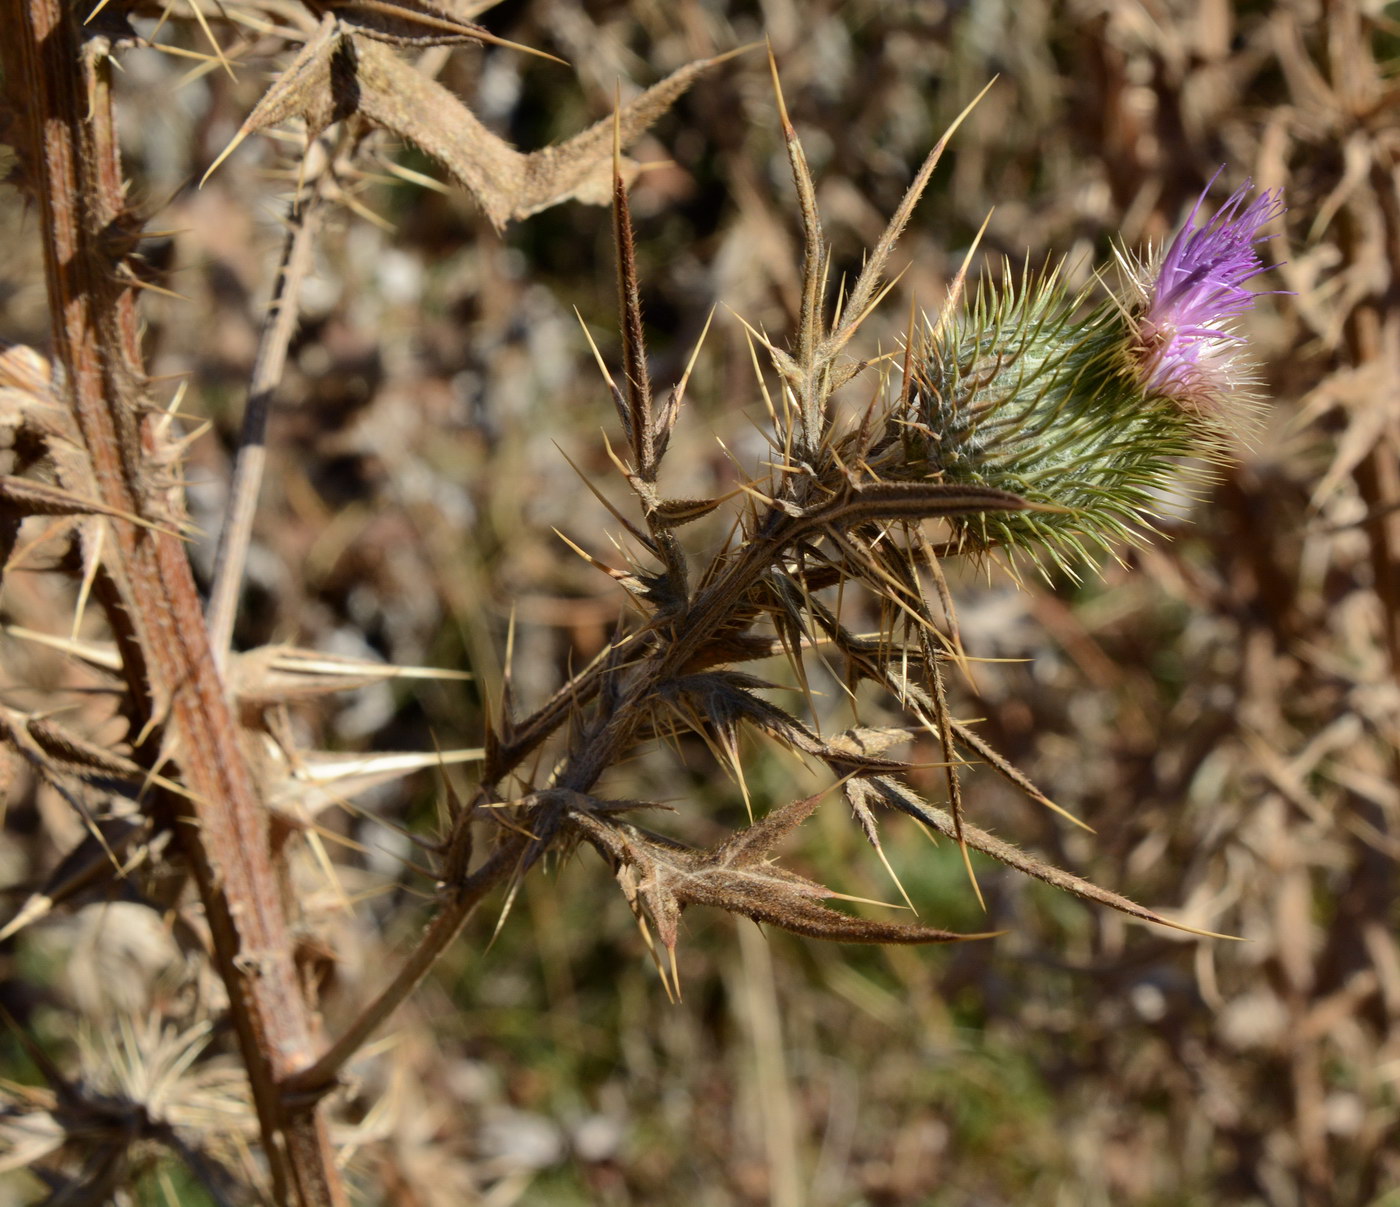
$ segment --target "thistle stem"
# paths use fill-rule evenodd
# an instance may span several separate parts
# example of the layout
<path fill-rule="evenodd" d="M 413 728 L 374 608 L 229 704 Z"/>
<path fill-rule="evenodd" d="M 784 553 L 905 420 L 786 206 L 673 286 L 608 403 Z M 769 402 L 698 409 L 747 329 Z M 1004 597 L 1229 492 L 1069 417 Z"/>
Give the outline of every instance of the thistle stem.
<path fill-rule="evenodd" d="M 305 160 L 298 189 L 288 212 L 286 234 L 274 292 L 261 333 L 230 488 L 229 500 L 216 554 L 214 578 L 206 614 L 212 649 L 221 672 L 227 664 L 266 461 L 266 438 L 273 396 L 284 372 L 289 345 L 298 323 L 300 291 L 309 271 L 319 210 L 334 151 L 325 135 L 312 142 Z"/>

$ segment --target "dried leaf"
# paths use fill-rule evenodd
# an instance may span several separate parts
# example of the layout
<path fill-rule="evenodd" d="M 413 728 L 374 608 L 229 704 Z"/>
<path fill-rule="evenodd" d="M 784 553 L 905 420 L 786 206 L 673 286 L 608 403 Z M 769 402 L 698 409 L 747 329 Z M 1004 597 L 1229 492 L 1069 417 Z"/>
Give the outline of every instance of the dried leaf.
<path fill-rule="evenodd" d="M 876 777 L 871 780 L 885 803 L 923 822 L 947 837 L 960 841 L 1008 866 L 1088 901 L 1108 906 L 1132 917 L 1188 933 L 1223 938 L 1232 937 L 1199 930 L 1171 920 L 1120 895 L 1055 866 L 1037 859 L 1021 849 L 973 825 L 964 819 L 959 827 L 948 812 L 926 802 L 905 785 L 884 777 Z"/>
<path fill-rule="evenodd" d="M 315 34 L 306 41 L 291 63 L 274 81 L 229 143 L 209 167 L 204 176 L 205 181 L 229 155 L 251 134 L 300 116 L 306 123 L 308 132 L 313 137 L 335 121 L 350 116 L 357 108 L 355 81 L 355 48 L 333 16 L 328 14 L 323 19 Z"/>
<path fill-rule="evenodd" d="M 1310 501 L 1312 508 L 1320 508 L 1343 482 L 1347 481 L 1364 458 L 1381 443 L 1387 429 L 1395 423 L 1394 409 L 1376 401 L 1385 397 L 1390 369 L 1383 360 L 1378 359 L 1357 368 L 1335 372 L 1307 400 L 1315 404 L 1320 401 L 1340 406 L 1346 414 L 1346 425 L 1337 441 L 1332 462 L 1313 490 Z"/>
<path fill-rule="evenodd" d="M 905 729 L 864 727 L 856 726 L 826 740 L 827 747 L 834 752 L 856 758 L 873 758 L 893 746 L 910 741 L 910 735 Z"/>
<path fill-rule="evenodd" d="M 11 708 L 0 706 L 0 737 L 6 738 L 35 769 L 48 778 L 66 775 L 75 776 L 94 786 L 108 790 L 121 790 L 156 778 L 136 763 L 79 737 L 52 720 L 35 717 Z"/>
<path fill-rule="evenodd" d="M 570 819 L 586 839 L 613 862 L 619 882 L 635 914 L 649 918 L 666 949 L 674 949 L 682 910 L 692 904 L 716 907 L 808 937 L 840 942 L 917 944 L 956 941 L 973 937 L 926 926 L 870 921 L 822 906 L 821 899 L 835 895 L 829 889 L 770 863 L 771 850 L 815 810 L 819 795 L 777 809 L 711 850 L 692 849 L 617 823 L 609 824 L 587 814 L 571 813 Z"/>
<path fill-rule="evenodd" d="M 637 96 L 618 111 L 616 118 L 608 117 L 563 144 L 538 150 L 525 157 L 521 195 L 511 217 L 522 218 L 568 199 L 603 205 L 611 199 L 613 121 L 622 148 L 630 145 L 670 108 L 701 74 L 741 52 L 737 51 L 687 64 Z M 628 184 L 637 172 L 637 165 L 623 159 L 624 180 Z"/>
<path fill-rule="evenodd" d="M 878 834 L 878 824 L 871 805 L 883 802 L 883 796 L 870 780 L 862 777 L 850 777 L 842 786 L 844 795 L 851 808 L 868 842 L 877 852 L 882 849 Z"/>
<path fill-rule="evenodd" d="M 388 45 L 353 34 L 333 16 L 327 13 L 319 29 L 263 97 L 210 171 L 250 134 L 295 117 L 303 117 L 311 134 L 355 113 L 409 141 L 442 164 L 475 197 L 496 228 L 569 199 L 606 205 L 612 198 L 612 145 L 614 122 L 623 147 L 634 141 L 685 91 L 699 74 L 730 56 L 721 56 L 689 64 L 640 94 L 617 113 L 562 144 L 524 154 L 487 129 L 455 95 L 399 57 Z M 630 183 L 639 166 L 623 160 L 623 182 Z"/>

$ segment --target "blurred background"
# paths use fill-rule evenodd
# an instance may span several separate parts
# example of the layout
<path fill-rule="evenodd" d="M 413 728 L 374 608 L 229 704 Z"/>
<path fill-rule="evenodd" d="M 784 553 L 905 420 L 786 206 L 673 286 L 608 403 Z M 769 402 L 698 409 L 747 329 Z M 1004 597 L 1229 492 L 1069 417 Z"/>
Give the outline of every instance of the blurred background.
<path fill-rule="evenodd" d="M 1173 918 L 1244 941 L 1212 941 L 1132 923 L 979 859 L 980 908 L 956 850 L 891 817 L 884 851 L 924 923 L 1002 937 L 925 950 L 818 945 L 702 910 L 686 914 L 678 959 L 683 1001 L 669 1002 L 623 897 L 591 851 L 528 876 L 514 902 L 481 910 L 432 980 L 356 1067 L 335 1124 L 361 1201 L 399 1204 L 966 1205 L 1400 1204 L 1400 307 L 1400 12 L 1379 2 L 736 0 L 505 0 L 479 17 L 492 32 L 568 60 L 568 67 L 494 47 L 431 51 L 425 64 L 493 129 L 526 150 L 569 136 L 678 66 L 767 37 L 810 163 L 838 277 L 857 269 L 932 143 L 988 81 L 997 81 L 957 134 L 894 258 L 900 284 L 860 336 L 863 357 L 896 351 L 913 307 L 934 313 L 988 213 L 975 266 L 1060 260 L 1076 283 L 1170 236 L 1219 168 L 1209 207 L 1244 181 L 1285 189 L 1289 209 L 1255 286 L 1269 291 L 1243 325 L 1266 404 L 1263 433 L 1163 535 L 1076 582 L 947 565 L 966 649 L 988 661 L 953 686 L 953 709 L 1095 833 L 1079 832 L 976 767 L 962 777 L 977 824 Z M 379 133 L 359 159 L 364 176 L 327 216 L 272 425 L 271 460 L 237 639 L 473 671 L 472 684 L 385 684 L 294 713 L 305 746 L 350 751 L 473 747 L 500 689 L 507 628 L 514 617 L 513 693 L 524 713 L 597 652 L 627 612 L 621 589 L 573 554 L 552 529 L 615 565 L 617 525 L 568 462 L 625 510 L 628 494 L 606 456 L 618 422 L 574 310 L 617 372 L 616 291 L 609 212 L 571 202 L 497 232 L 421 153 Z M 133 198 L 148 224 L 146 297 L 147 359 L 164 397 L 213 426 L 189 453 L 190 511 L 209 536 L 192 550 L 205 582 L 302 134 L 255 136 L 196 188 L 293 48 L 278 30 L 310 28 L 299 4 L 262 0 L 204 13 L 233 70 L 146 48 L 121 54 L 120 115 Z M 783 341 L 796 313 L 801 244 L 771 79 L 761 47 L 707 72 L 632 153 L 649 165 L 631 191 L 655 380 L 677 380 L 713 310 L 668 465 L 673 497 L 729 489 L 765 456 L 765 411 L 742 323 Z M 0 999 L 76 1076 L 155 1059 L 134 1022 L 189 1014 L 188 968 L 154 909 L 98 900 L 35 925 L 0 947 Z M 298 885 L 330 1030 L 372 992 L 425 920 L 430 883 L 405 874 L 409 833 L 432 834 L 446 788 L 427 773 L 322 812 L 335 871 L 308 858 Z M 696 741 L 619 768 L 607 790 L 672 803 L 668 831 L 707 844 L 744 821 L 744 795 Z M 66 806 L 16 771 L 5 815 L 6 917 L 83 833 Z M 784 852 L 787 865 L 857 898 L 901 898 L 834 794 Z M 9 189 L 0 210 L 0 324 L 7 339 L 44 345 L 47 327 L 32 211 Z M 64 633 L 74 589 L 49 575 L 15 572 L 0 603 L 6 622 Z M 6 701 L 64 703 L 75 673 L 56 657 L 4 638 Z M 825 780 L 755 740 L 745 750 L 747 787 L 758 810 L 819 790 Z M 136 23 L 154 41 L 204 55 L 210 43 L 186 2 Z M 205 1202 L 170 1161 L 133 1173 L 132 1202 Z M 723 545 L 725 520 L 681 530 L 697 562 Z M 40 1183 L 18 1169 L 0 1180 L 0 1202 L 34 1202 Z M 0 1075 L 37 1081 L 21 1046 L 5 1040 Z M 216 1034 L 198 1066 L 212 1086 L 231 1046 Z M 845 389 L 854 414 L 882 387 L 870 374 Z"/>

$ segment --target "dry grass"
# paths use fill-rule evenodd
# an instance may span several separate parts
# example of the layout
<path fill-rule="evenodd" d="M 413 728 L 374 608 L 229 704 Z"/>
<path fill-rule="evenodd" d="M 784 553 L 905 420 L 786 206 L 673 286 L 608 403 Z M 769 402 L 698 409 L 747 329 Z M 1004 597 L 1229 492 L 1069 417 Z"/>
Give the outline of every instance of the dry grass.
<path fill-rule="evenodd" d="M 1079 832 L 981 768 L 962 774 L 966 815 L 1059 866 L 1232 943 L 1141 925 L 974 857 L 982 910 L 956 848 L 893 816 L 880 831 L 883 853 L 927 926 L 1004 936 L 945 948 L 823 946 L 702 909 L 685 913 L 676 959 L 683 1002 L 671 1006 L 627 905 L 590 851 L 539 867 L 477 914 L 328 1100 L 329 1130 L 358 1202 L 648 1204 L 1378 1204 L 1400 1201 L 1400 876 L 1400 111 L 1394 74 L 1400 26 L 1375 4 L 1188 5 L 792 3 L 569 4 L 535 0 L 483 13 L 492 33 L 570 60 L 572 69 L 495 46 L 414 51 L 490 128 L 527 148 L 573 135 L 611 112 L 618 77 L 637 86 L 767 35 L 832 247 L 831 280 L 854 280 L 920 161 L 969 99 L 999 77 L 956 136 L 893 257 L 899 286 L 859 333 L 860 354 L 896 351 L 912 305 L 935 312 L 990 208 L 979 259 L 1061 256 L 1081 281 L 1119 238 L 1133 248 L 1168 237 L 1214 170 L 1287 190 L 1286 230 L 1265 252 L 1281 266 L 1247 331 L 1271 401 L 1263 435 L 1183 522 L 1082 585 L 947 567 L 966 652 L 989 660 L 949 683 L 953 712 L 1096 832 Z M 332 127 L 313 258 L 268 427 L 269 461 L 233 644 L 240 651 L 280 643 L 389 664 L 470 669 L 473 682 L 390 679 L 290 704 L 275 733 L 302 751 L 469 750 L 498 716 L 509 639 L 511 695 L 524 716 L 604 650 L 628 608 L 626 592 L 571 551 L 554 529 L 613 566 L 618 523 L 568 466 L 571 460 L 618 509 L 632 506 L 598 431 L 627 448 L 574 308 L 623 382 L 610 212 L 572 202 L 496 231 L 466 193 L 403 179 L 442 171 L 382 132 L 354 148 Z M 12 757 L 6 771 L 6 919 L 46 885 L 61 902 L 0 946 L 8 1111 L 0 1121 L 0 1202 L 241 1202 L 265 1176 L 231 1034 L 197 899 L 169 849 L 149 846 L 134 794 L 84 780 L 109 848 L 142 861 L 121 881 L 59 790 Z M 247 17 L 314 30 L 297 5 L 267 2 L 206 14 L 234 69 L 145 49 L 124 50 L 116 96 L 132 205 L 159 235 L 142 244 L 151 290 L 140 304 L 155 396 L 214 429 L 187 449 L 193 561 L 205 587 L 303 138 L 255 135 L 195 189 L 294 49 Z M 634 145 L 631 201 L 652 381 L 677 382 L 712 313 L 664 471 L 673 498 L 729 492 L 767 448 L 745 324 L 783 340 L 800 316 L 802 234 L 770 79 L 759 51 L 712 68 Z M 474 765 L 431 767 L 415 776 L 290 789 L 282 803 L 297 966 L 331 1037 L 342 1033 L 413 946 L 436 906 L 422 843 L 441 833 L 449 790 L 473 800 Z M 614 767 L 604 794 L 685 806 L 655 827 L 704 848 L 766 811 L 830 783 L 770 743 L 743 737 L 743 790 L 701 740 L 688 735 Z M 125 749 L 109 671 L 12 635 L 0 637 L 6 708 L 47 713 L 99 749 Z M 0 597 L 5 624 L 68 638 L 82 566 L 28 519 Z M 834 795 L 783 849 L 786 865 L 854 897 L 898 901 L 900 892 Z M 47 329 L 31 211 L 11 192 L 0 221 L 21 252 L 4 267 L 3 335 L 42 348 Z M 816 719 L 828 737 L 850 723 L 835 679 L 817 676 Z M 202 54 L 211 44 L 184 6 L 156 40 Z M 718 514 L 681 531 L 699 565 L 728 537 Z M 854 415 L 876 390 L 862 377 L 836 397 Z M 941 770 L 910 775 L 925 796 L 944 791 Z M 875 723 L 894 716 L 874 695 L 861 701 Z M 94 606 L 80 635 L 108 636 Z M 925 737 L 910 762 L 943 758 Z"/>

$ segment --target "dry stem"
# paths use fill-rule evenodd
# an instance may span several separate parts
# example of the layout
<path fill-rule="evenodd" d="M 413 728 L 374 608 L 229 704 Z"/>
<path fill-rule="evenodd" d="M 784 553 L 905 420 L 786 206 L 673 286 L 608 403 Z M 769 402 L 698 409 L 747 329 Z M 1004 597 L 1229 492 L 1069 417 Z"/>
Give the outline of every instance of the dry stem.
<path fill-rule="evenodd" d="M 287 230 L 273 298 L 262 330 L 248 397 L 230 491 L 225 524 L 220 534 L 214 579 L 207 612 L 210 641 L 220 669 L 226 667 L 266 460 L 266 434 L 273 395 L 283 375 L 287 352 L 297 324 L 300 290 L 309 269 L 323 187 L 334 156 L 333 137 L 327 136 L 312 141 L 287 219 Z"/>
<path fill-rule="evenodd" d="M 314 1107 L 287 1108 L 278 1083 L 312 1051 L 313 1023 L 301 993 L 263 814 L 207 638 L 200 604 L 184 548 L 165 528 L 111 520 L 106 562 L 110 583 L 104 601 L 121 646 L 137 727 L 156 721 L 163 735 L 163 752 L 177 763 L 195 813 L 177 829 L 197 876 L 258 1113 L 278 1200 L 319 1205 L 347 1202 L 325 1128 Z M 119 260 L 103 237 L 124 215 L 123 185 L 113 122 L 107 38 L 81 26 L 72 6 L 60 0 L 25 0 L 5 39 L 6 74 L 26 101 L 28 167 L 37 192 L 55 345 L 102 504 L 150 522 L 166 520 L 144 451 L 142 417 L 146 410 L 133 291 L 118 276 Z M 166 796 L 159 802 L 172 818 L 188 806 Z M 142 751 L 148 764 L 158 760 L 151 742 Z"/>

